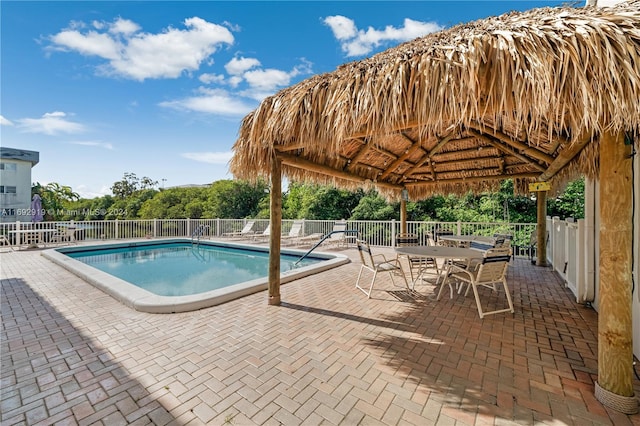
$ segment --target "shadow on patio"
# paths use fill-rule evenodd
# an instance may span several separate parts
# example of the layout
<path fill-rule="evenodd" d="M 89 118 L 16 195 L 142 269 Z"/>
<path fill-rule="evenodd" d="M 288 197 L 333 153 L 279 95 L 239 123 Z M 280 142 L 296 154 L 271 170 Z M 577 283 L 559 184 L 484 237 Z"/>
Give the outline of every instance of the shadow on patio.
<path fill-rule="evenodd" d="M 1 279 L 2 320 L 1 369 L 1 420 L 2 425 L 23 424 L 94 424 L 100 421 L 108 425 L 139 423 L 144 424 L 166 424 L 174 418 L 149 392 L 155 390 L 157 386 L 148 387 L 140 383 L 95 340 L 76 327 L 20 278 Z"/>
<path fill-rule="evenodd" d="M 34 252 L 2 253 L 2 424 L 68 421 L 82 424 L 100 420 L 106 424 L 167 424 L 260 425 L 264 424 L 411 425 L 459 424 L 484 425 L 560 424 L 565 425 L 640 425 L 640 415 L 627 416 L 606 410 L 593 396 L 593 381 L 597 372 L 597 315 L 593 310 L 576 304 L 555 273 L 522 260 L 513 261 L 509 276 L 516 314 L 499 314 L 480 320 L 472 297 L 436 300 L 428 299 L 434 288 L 421 286 L 418 298 L 386 281 L 369 300 L 354 286 L 360 264 L 355 250 L 342 250 L 352 258 L 352 263 L 282 285 L 282 306 L 269 306 L 263 291 L 212 308 L 177 314 L 151 314 L 136 312 Z"/>

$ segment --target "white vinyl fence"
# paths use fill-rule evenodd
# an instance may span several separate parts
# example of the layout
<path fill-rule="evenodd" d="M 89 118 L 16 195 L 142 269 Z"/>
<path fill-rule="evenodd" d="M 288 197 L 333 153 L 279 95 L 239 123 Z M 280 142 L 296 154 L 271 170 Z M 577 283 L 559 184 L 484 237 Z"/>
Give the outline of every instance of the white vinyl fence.
<path fill-rule="evenodd" d="M 255 221 L 253 231 L 260 233 L 267 228 L 270 219 L 151 219 L 147 220 L 106 220 L 86 221 L 22 222 L 0 223 L 0 236 L 4 236 L 11 244 L 20 245 L 21 230 L 42 231 L 43 238 L 48 238 L 54 229 L 61 230 L 75 226 L 76 239 L 86 241 L 99 241 L 129 239 L 182 237 L 207 239 L 214 238 L 224 238 L 224 234 L 240 232 L 249 220 Z M 547 218 L 548 239 L 547 246 L 547 260 L 565 281 L 567 286 L 576 296 L 577 302 L 591 302 L 594 296 L 593 273 L 594 265 L 587 258 L 587 248 L 584 221 L 561 221 L 557 218 Z M 487 235 L 502 234 L 511 234 L 515 257 L 530 257 L 530 238 L 536 231 L 536 223 L 509 223 L 441 222 L 407 221 L 407 232 L 417 234 L 424 245 L 428 239 L 436 239 L 440 233 Z M 393 247 L 396 234 L 400 232 L 400 221 L 348 221 L 348 229 L 357 231 L 359 237 L 373 246 Z M 303 235 L 326 234 L 332 231 L 335 221 L 319 220 L 304 220 Z M 286 236 L 294 220 L 282 220 L 282 233 Z"/>

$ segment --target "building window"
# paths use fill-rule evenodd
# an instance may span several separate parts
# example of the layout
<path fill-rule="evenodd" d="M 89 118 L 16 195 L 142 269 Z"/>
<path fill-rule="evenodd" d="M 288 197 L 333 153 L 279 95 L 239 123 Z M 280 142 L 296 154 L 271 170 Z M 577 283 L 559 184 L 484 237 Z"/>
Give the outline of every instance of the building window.
<path fill-rule="evenodd" d="M 0 186 L 0 193 L 9 194 L 15 194 L 17 193 L 16 186 Z"/>
<path fill-rule="evenodd" d="M 15 171 L 17 170 L 17 166 L 16 163 L 2 162 L 0 162 L 0 170 L 9 171 Z"/>

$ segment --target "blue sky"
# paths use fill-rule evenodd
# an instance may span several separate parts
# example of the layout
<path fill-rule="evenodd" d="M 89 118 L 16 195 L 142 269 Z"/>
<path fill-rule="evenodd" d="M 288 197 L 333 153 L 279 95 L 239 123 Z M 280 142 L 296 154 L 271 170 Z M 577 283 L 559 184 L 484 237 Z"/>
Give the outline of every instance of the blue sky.
<path fill-rule="evenodd" d="M 111 193 L 110 186 L 127 172 L 158 181 L 160 187 L 207 183 L 230 178 L 228 163 L 242 118 L 257 106 L 262 98 L 314 75 L 335 70 L 341 64 L 364 58 L 408 40 L 461 23 L 511 11 L 563 4 L 559 1 L 279 1 L 182 1 L 99 2 L 95 1 L 1 1 L 0 6 L 1 25 L 0 98 L 0 144 L 7 147 L 40 151 L 40 162 L 32 170 L 32 181 L 44 184 L 51 182 L 67 185 L 87 199 Z"/>

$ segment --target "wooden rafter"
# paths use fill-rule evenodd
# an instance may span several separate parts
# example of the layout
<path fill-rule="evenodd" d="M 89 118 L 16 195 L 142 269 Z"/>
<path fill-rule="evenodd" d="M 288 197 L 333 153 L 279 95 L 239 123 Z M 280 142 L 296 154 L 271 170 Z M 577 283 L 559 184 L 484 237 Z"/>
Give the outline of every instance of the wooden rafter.
<path fill-rule="evenodd" d="M 394 162 L 390 164 L 386 171 L 381 174 L 379 178 L 383 179 L 387 177 L 400 166 L 403 162 L 417 151 L 422 148 L 419 142 L 415 141 L 403 132 L 402 135 L 404 138 L 411 142 L 410 148 L 406 150 L 404 154 L 397 158 Z"/>
<path fill-rule="evenodd" d="M 490 127 L 490 132 L 483 131 L 480 125 L 474 125 L 469 131 L 471 134 L 476 135 L 489 134 L 504 143 L 515 149 L 519 152 L 537 160 L 541 161 L 547 164 L 551 164 L 554 160 L 554 157 L 526 144 L 516 140 L 505 134 Z M 484 126 L 486 130 L 488 126 Z"/>
<path fill-rule="evenodd" d="M 421 160 L 408 169 L 404 174 L 404 178 L 410 177 L 415 171 L 421 167 L 428 161 L 430 164 L 432 172 L 432 179 L 436 180 L 435 179 L 435 171 L 432 164 L 431 158 L 443 147 L 454 138 L 454 134 L 453 130 L 449 134 L 439 141 L 433 149 L 425 154 L 422 160 Z"/>
<path fill-rule="evenodd" d="M 541 175 L 538 179 L 540 181 L 545 181 L 551 178 L 582 151 L 582 150 L 591 140 L 591 136 L 583 135 L 575 142 L 559 153 L 557 157 Z"/>
<path fill-rule="evenodd" d="M 296 143 L 298 144 L 288 145 L 274 145 L 274 148 L 279 152 L 285 152 L 308 148 L 308 144 L 300 143 Z"/>
<path fill-rule="evenodd" d="M 456 178 L 434 181 L 412 182 L 406 182 L 405 185 L 406 187 L 429 186 L 437 184 L 448 184 L 465 183 L 478 182 L 488 180 L 495 180 L 497 179 L 502 180 L 511 178 L 512 179 L 533 179 L 537 178 L 538 174 L 536 173 L 521 173 L 508 176 L 499 175 Z"/>
<path fill-rule="evenodd" d="M 277 156 L 282 162 L 282 164 L 297 168 L 301 168 L 308 171 L 319 173 L 329 176 L 356 182 L 364 183 L 368 180 L 370 180 L 378 186 L 383 188 L 395 190 L 401 190 L 403 187 L 399 185 L 383 182 L 376 181 L 341 170 L 336 169 L 323 165 L 292 155 L 283 153 L 279 153 Z"/>
<path fill-rule="evenodd" d="M 546 169 L 538 163 L 532 160 L 532 159 L 513 150 L 511 147 L 507 146 L 500 141 L 494 140 L 490 137 L 484 134 L 482 134 L 473 130 L 468 130 L 472 133 L 478 138 L 500 150 L 504 152 L 517 158 L 533 167 L 541 172 L 542 172 Z"/>
<path fill-rule="evenodd" d="M 367 153 L 371 148 L 371 146 L 367 141 L 367 140 L 363 138 L 361 139 L 362 145 L 362 147 L 353 158 L 349 159 L 347 164 L 345 168 L 345 171 L 350 171 Z"/>

